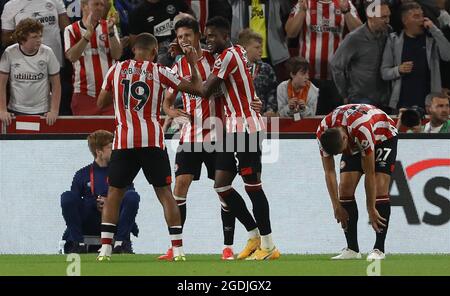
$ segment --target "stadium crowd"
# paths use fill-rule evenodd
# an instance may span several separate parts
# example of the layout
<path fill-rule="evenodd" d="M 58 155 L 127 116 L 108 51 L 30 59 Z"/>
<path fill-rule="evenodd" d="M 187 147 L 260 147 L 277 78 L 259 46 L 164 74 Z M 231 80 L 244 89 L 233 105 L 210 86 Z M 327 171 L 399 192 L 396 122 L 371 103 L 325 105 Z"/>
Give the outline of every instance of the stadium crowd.
<path fill-rule="evenodd" d="M 137 35 L 143 32 L 152 33 L 159 42 L 158 63 L 171 67 L 175 62 L 175 22 L 188 13 L 198 20 L 203 33 L 208 19 L 220 15 L 229 20 L 231 25 L 231 40 L 243 46 L 247 52 L 257 94 L 263 104 L 262 115 L 288 117 L 296 119 L 317 115 L 325 115 L 338 106 L 347 103 L 370 103 L 391 114 L 398 114 L 399 109 L 417 106 L 426 109 L 425 98 L 431 93 L 443 93 L 444 98 L 450 95 L 450 29 L 449 0 L 418 1 L 402 0 L 383 0 L 384 8 L 376 12 L 374 1 L 356 0 L 277 0 L 273 1 L 259 0 L 76 0 L 11 0 L 1 2 L 2 55 L 0 81 L 0 119 L 8 124 L 14 114 L 50 115 L 49 124 L 53 123 L 57 115 L 113 115 L 112 106 L 101 110 L 95 104 L 106 71 L 116 61 L 131 57 L 131 48 Z M 59 65 L 58 73 L 46 73 L 54 91 L 36 98 L 32 95 L 34 82 L 24 81 L 18 70 L 19 60 L 25 62 L 30 54 L 22 51 L 14 53 L 14 43 L 22 41 L 12 38 L 19 22 L 30 17 L 42 24 L 42 48 L 48 47 L 54 54 Z M 59 87 L 51 77 L 59 73 Z M 32 27 L 30 34 L 39 30 Z M 53 66 L 53 60 L 44 62 Z M 27 72 L 33 69 L 19 70 Z"/>

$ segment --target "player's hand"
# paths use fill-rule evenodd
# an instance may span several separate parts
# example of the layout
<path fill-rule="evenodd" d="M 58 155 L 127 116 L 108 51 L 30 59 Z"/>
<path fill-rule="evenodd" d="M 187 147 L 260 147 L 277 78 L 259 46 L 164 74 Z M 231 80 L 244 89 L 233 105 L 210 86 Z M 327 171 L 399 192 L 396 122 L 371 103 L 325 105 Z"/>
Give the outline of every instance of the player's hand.
<path fill-rule="evenodd" d="M 52 126 L 56 121 L 58 117 L 58 112 L 57 112 L 49 111 L 51 112 L 47 112 L 44 116 L 45 116 L 47 125 Z"/>
<path fill-rule="evenodd" d="M 194 64 L 197 62 L 198 56 L 197 58 L 197 53 L 194 47 L 188 44 L 180 44 L 181 48 L 187 59 L 190 64 Z"/>
<path fill-rule="evenodd" d="M 168 51 L 171 57 L 174 58 L 177 56 L 182 54 L 183 52 L 182 48 L 180 46 L 176 40 L 171 43 L 170 43 Z"/>
<path fill-rule="evenodd" d="M 99 195 L 96 200 L 97 209 L 99 212 L 103 212 L 102 211 L 106 197 L 104 196 Z"/>
<path fill-rule="evenodd" d="M 0 119 L 3 124 L 7 126 L 11 124 L 12 122 L 13 116 L 14 115 L 6 111 L 0 111 Z"/>
<path fill-rule="evenodd" d="M 402 75 L 403 74 L 411 73 L 413 69 L 414 65 L 413 61 L 406 61 L 408 62 L 403 62 L 399 67 L 399 71 Z"/>
<path fill-rule="evenodd" d="M 424 16 L 424 21 L 423 25 L 425 29 L 429 30 L 430 29 L 435 25 L 433 23 L 429 18 L 425 17 Z"/>
<path fill-rule="evenodd" d="M 335 208 L 334 213 L 336 220 L 337 218 L 337 223 L 341 223 L 341 227 L 345 230 L 343 231 L 347 231 L 349 216 L 347 211 L 340 205 L 339 206 Z"/>
<path fill-rule="evenodd" d="M 190 114 L 185 111 L 181 109 L 170 109 L 167 114 L 169 117 L 173 118 L 180 117 L 184 117 L 190 119 Z"/>
<path fill-rule="evenodd" d="M 368 210 L 369 218 L 370 223 L 371 223 L 373 228 L 377 233 L 381 233 L 382 231 L 383 230 L 379 227 L 386 227 L 386 224 L 385 224 L 387 220 L 381 216 L 375 208 Z"/>
<path fill-rule="evenodd" d="M 250 104 L 251 108 L 256 112 L 260 113 L 262 109 L 263 105 L 261 99 L 260 101 L 259 97 L 255 96 L 255 97 Z"/>

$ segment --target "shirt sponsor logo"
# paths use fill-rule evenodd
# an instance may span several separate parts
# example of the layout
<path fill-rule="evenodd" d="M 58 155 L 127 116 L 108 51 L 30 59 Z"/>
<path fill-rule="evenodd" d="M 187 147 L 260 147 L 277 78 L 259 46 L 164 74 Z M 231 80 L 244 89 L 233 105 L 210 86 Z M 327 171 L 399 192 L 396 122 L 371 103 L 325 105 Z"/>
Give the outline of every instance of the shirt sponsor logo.
<path fill-rule="evenodd" d="M 28 81 L 39 81 L 43 79 L 45 75 L 43 74 L 45 73 L 16 73 L 18 74 L 14 74 L 14 79 L 25 82 Z"/>
<path fill-rule="evenodd" d="M 38 21 L 42 24 L 44 25 L 48 24 L 49 25 L 55 25 L 56 23 L 56 17 L 52 15 L 48 16 L 40 17 L 40 13 L 38 12 L 36 13 L 33 14 L 33 15 L 36 19 Z"/>
<path fill-rule="evenodd" d="M 157 37 L 164 36 L 168 36 L 172 35 L 172 23 L 170 19 L 166 19 L 166 20 L 160 23 L 154 27 L 154 35 Z"/>
<path fill-rule="evenodd" d="M 154 21 L 154 17 L 152 16 L 151 16 L 147 18 L 147 22 L 151 23 L 152 22 Z"/>
<path fill-rule="evenodd" d="M 332 27 L 328 25 L 311 25 L 310 27 L 312 32 L 321 33 L 329 32 L 332 33 L 338 34 L 341 32 L 341 28 L 339 27 Z"/>

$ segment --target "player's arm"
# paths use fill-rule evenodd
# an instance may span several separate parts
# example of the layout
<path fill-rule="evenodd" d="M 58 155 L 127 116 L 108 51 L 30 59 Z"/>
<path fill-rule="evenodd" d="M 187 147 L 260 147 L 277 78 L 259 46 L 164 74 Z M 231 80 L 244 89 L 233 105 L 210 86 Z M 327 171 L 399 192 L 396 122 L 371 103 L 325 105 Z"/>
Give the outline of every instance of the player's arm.
<path fill-rule="evenodd" d="M 213 73 L 211 73 L 208 78 L 206 82 L 204 83 L 202 91 L 204 95 L 202 96 L 205 98 L 210 98 L 213 93 L 218 89 L 222 81 L 222 79 L 217 76 Z"/>
<path fill-rule="evenodd" d="M 375 207 L 376 201 L 376 184 L 375 161 L 375 157 L 373 152 L 365 153 L 361 158 L 362 167 L 365 175 L 365 182 L 366 200 L 367 208 L 370 220 L 375 231 L 380 232 L 379 226 L 385 227 L 385 223 L 386 219 L 382 218 L 379 214 Z"/>
<path fill-rule="evenodd" d="M 102 109 L 112 104 L 113 101 L 112 96 L 110 92 L 103 89 L 102 89 L 97 100 L 97 104 L 98 108 Z"/>
<path fill-rule="evenodd" d="M 327 187 L 332 204 L 334 212 L 335 217 L 338 223 L 341 223 L 342 229 L 347 229 L 348 221 L 348 214 L 346 210 L 342 206 L 339 201 L 338 188 L 337 177 L 335 169 L 334 156 L 322 156 L 322 162 L 325 174 L 325 178 Z"/>
<path fill-rule="evenodd" d="M 178 117 L 180 116 L 189 118 L 190 117 L 188 113 L 181 109 L 175 109 L 174 107 L 174 103 L 176 99 L 177 94 L 175 91 L 171 90 L 166 90 L 164 99 L 163 104 L 163 109 L 166 115 L 173 118 Z"/>

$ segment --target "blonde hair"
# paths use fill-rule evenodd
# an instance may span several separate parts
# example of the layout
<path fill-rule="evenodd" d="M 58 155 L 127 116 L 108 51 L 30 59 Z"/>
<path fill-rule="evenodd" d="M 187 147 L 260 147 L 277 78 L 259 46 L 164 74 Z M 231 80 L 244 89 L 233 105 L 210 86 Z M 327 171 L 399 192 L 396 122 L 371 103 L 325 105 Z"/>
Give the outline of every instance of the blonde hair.
<path fill-rule="evenodd" d="M 263 37 L 258 33 L 248 28 L 246 28 L 239 33 L 239 38 L 238 43 L 241 45 L 245 47 L 246 46 L 250 43 L 251 40 L 254 40 L 260 43 L 264 42 L 263 41 Z"/>

